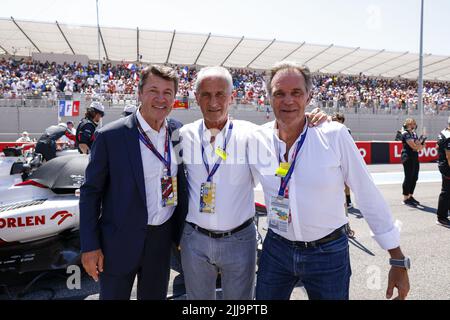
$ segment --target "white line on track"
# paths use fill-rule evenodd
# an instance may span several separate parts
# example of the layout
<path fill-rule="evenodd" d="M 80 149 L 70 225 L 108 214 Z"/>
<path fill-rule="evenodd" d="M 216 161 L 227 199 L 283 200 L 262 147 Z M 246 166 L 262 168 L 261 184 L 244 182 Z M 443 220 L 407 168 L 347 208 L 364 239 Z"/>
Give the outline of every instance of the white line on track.
<path fill-rule="evenodd" d="M 383 172 L 381 173 L 371 173 L 373 179 L 376 185 L 403 184 L 404 174 L 403 172 Z M 418 183 L 441 182 L 441 174 L 437 171 L 419 171 L 419 176 Z M 261 184 L 258 184 L 255 189 L 257 191 L 262 191 L 262 187 Z"/>

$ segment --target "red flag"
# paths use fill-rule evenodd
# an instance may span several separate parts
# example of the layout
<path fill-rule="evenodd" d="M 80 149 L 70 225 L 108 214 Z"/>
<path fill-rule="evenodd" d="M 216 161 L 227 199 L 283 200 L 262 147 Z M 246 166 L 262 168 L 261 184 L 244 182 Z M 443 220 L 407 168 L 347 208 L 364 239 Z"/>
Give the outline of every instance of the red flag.
<path fill-rule="evenodd" d="M 79 116 L 79 113 L 80 101 L 73 101 L 72 110 L 72 116 Z"/>

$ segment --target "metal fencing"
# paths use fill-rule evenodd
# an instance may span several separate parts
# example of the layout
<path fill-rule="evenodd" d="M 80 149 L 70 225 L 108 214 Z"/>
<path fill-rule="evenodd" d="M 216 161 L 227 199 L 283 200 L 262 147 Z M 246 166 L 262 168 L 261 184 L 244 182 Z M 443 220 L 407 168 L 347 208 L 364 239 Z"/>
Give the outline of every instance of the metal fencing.
<path fill-rule="evenodd" d="M 308 108 L 308 110 L 319 107 L 328 113 L 341 112 L 347 114 L 397 115 L 398 116 L 419 116 L 420 113 L 415 104 L 394 105 L 390 104 L 381 104 L 374 101 L 367 103 L 362 102 L 358 103 L 345 103 L 341 101 L 317 100 L 313 99 Z M 28 95 L 16 98 L 0 98 L 0 107 L 49 108 L 58 107 L 58 100 L 75 100 L 80 101 L 80 108 L 85 109 L 93 100 L 97 100 L 97 96 L 90 94 L 79 94 L 67 95 L 60 93 L 52 96 L 38 96 Z M 138 104 L 137 96 L 134 94 L 102 94 L 101 99 L 102 103 L 108 108 L 122 108 L 127 104 Z M 253 110 L 262 112 L 273 111 L 267 99 L 263 104 L 256 100 L 240 99 L 236 98 L 231 108 L 238 110 Z M 450 115 L 450 110 L 445 107 L 432 104 L 424 104 L 424 115 Z M 178 96 L 178 100 L 189 103 L 189 109 L 199 110 L 196 100 Z"/>

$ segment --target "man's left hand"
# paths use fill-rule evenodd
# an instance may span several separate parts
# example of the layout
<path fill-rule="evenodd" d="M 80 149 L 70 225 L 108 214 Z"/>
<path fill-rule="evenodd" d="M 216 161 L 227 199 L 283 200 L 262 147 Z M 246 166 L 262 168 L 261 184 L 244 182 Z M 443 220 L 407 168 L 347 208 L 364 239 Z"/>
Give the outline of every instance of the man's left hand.
<path fill-rule="evenodd" d="M 309 126 L 309 127 L 313 127 L 321 124 L 326 121 L 331 121 L 331 117 L 330 117 L 324 112 L 319 108 L 314 108 L 311 113 L 305 113 L 306 117 L 308 118 Z"/>
<path fill-rule="evenodd" d="M 388 281 L 388 287 L 386 293 L 386 298 L 391 299 L 394 292 L 394 288 L 397 288 L 398 296 L 393 299 L 396 300 L 405 300 L 409 292 L 410 288 L 408 273 L 407 269 L 392 266 L 389 272 Z"/>

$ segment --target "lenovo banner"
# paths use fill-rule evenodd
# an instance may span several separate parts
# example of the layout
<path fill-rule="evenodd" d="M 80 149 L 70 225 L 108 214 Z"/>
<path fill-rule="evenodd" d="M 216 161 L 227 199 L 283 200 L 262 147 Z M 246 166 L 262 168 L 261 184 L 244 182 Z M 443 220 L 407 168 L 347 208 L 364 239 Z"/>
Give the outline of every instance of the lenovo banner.
<path fill-rule="evenodd" d="M 358 141 L 360 142 L 356 142 L 357 147 L 359 150 L 367 165 L 372 163 L 372 161 L 371 142 L 370 142 Z"/>
<path fill-rule="evenodd" d="M 438 151 L 436 147 L 436 141 L 425 141 L 425 148 L 419 152 L 419 162 L 430 162 L 438 159 Z M 389 163 L 401 163 L 402 142 L 389 142 Z"/>

